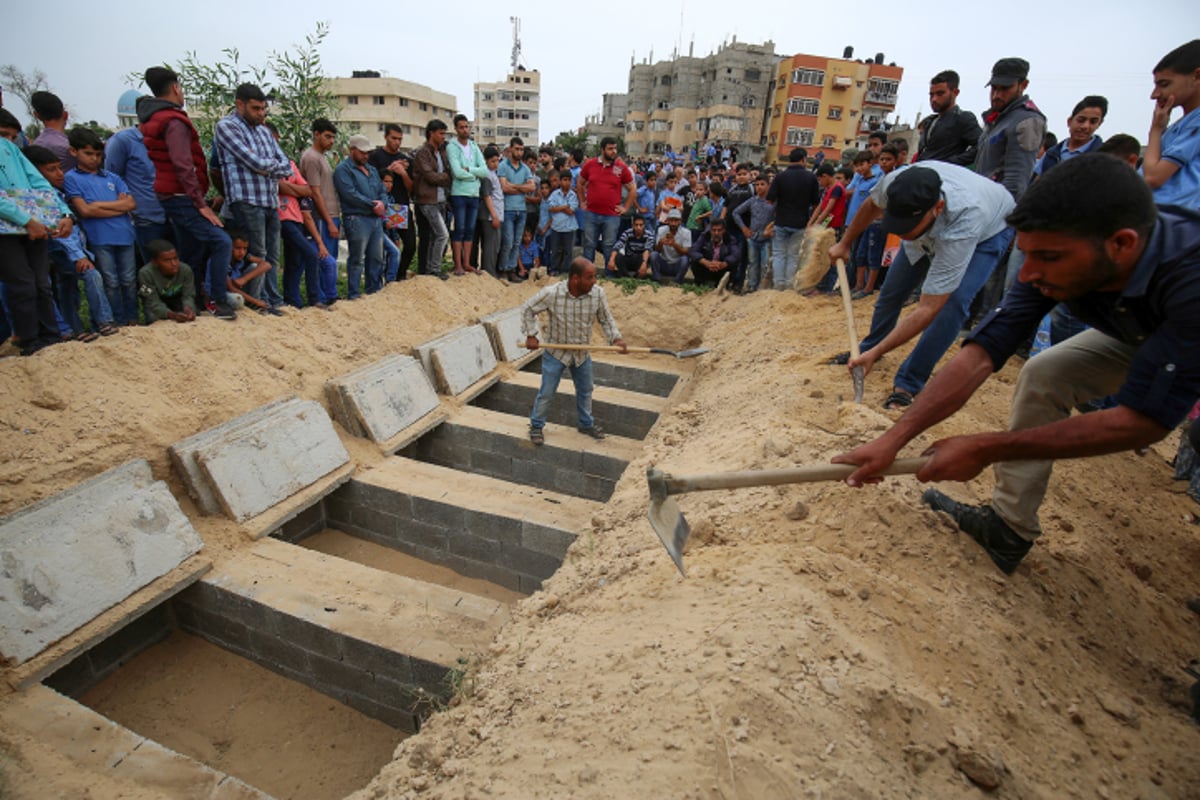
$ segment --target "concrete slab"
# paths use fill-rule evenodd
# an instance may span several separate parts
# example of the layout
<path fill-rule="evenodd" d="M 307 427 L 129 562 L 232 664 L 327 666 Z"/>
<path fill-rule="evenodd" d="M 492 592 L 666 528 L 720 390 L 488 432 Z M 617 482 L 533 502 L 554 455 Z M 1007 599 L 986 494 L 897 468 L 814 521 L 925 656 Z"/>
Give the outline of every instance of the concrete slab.
<path fill-rule="evenodd" d="M 474 325 L 458 329 L 414 348 L 415 352 L 422 364 L 441 392 L 457 397 L 479 383 L 491 373 L 497 365 L 496 357 L 484 325 Z"/>
<path fill-rule="evenodd" d="M 199 467 L 204 481 L 224 512 L 236 521 L 245 521 L 288 499 L 292 495 L 347 464 L 349 457 L 323 408 L 315 402 L 294 399 L 275 408 L 268 415 L 193 444 L 188 453 Z"/>
<path fill-rule="evenodd" d="M 536 358 L 538 353 L 518 346 L 525 338 L 522 332 L 521 306 L 493 313 L 479 319 L 487 332 L 498 360 L 511 363 L 518 367 Z"/>
<path fill-rule="evenodd" d="M 21 664 L 167 572 L 201 549 L 204 544 L 163 481 L 154 481 L 148 461 L 136 459 L 0 520 L 0 654 Z"/>
<path fill-rule="evenodd" d="M 434 387 L 419 361 L 410 356 L 393 355 L 371 365 L 326 383 L 326 393 L 334 418 L 348 431 L 358 436 L 371 439 L 390 453 L 408 443 L 444 419 Z M 412 434 L 405 436 L 406 430 L 416 427 Z"/>

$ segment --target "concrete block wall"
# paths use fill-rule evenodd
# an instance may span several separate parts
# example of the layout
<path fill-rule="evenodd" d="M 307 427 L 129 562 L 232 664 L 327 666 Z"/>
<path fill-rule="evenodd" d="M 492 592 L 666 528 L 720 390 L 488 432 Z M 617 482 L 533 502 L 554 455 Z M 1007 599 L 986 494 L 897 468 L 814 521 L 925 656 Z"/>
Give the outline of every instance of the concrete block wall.
<path fill-rule="evenodd" d="M 43 681 L 46 685 L 67 696 L 78 698 L 106 677 L 148 648 L 166 638 L 174 628 L 174 623 L 167 604 L 161 604 L 129 623 L 104 641 L 77 657 Z"/>
<path fill-rule="evenodd" d="M 532 593 L 561 566 L 567 550 L 576 537 L 573 532 L 525 520 L 469 509 L 352 480 L 325 499 L 326 522 L 329 526 L 425 560 L 447 566 L 464 575 L 486 580 L 516 591 Z"/>
<path fill-rule="evenodd" d="M 644 439 L 660 415 L 653 411 L 615 404 L 593 398 L 593 413 L 601 427 L 609 434 L 634 439 Z M 480 394 L 472 403 L 483 408 L 523 416 L 529 414 L 537 394 L 537 388 L 501 381 Z M 574 395 L 559 391 L 551 401 L 546 417 L 549 423 L 572 427 L 577 425 L 578 416 L 576 411 Z"/>
<path fill-rule="evenodd" d="M 447 422 L 400 452 L 402 456 L 500 479 L 603 502 L 610 498 L 627 462 L 597 453 L 556 446 L 552 441 L 535 449 L 527 446 L 527 442 L 494 431 Z"/>
<path fill-rule="evenodd" d="M 678 382 L 680 376 L 669 372 L 659 372 L 600 361 L 593 359 L 593 373 L 594 383 L 598 386 L 605 386 L 667 398 Z M 524 366 L 522 370 L 541 374 L 540 358 Z"/>
<path fill-rule="evenodd" d="M 318 501 L 302 511 L 269 534 L 273 537 L 291 543 L 297 543 L 311 535 L 319 532 L 326 527 L 325 514 L 322 501 Z"/>
<path fill-rule="evenodd" d="M 439 665 L 399 653 L 299 618 L 208 583 L 198 582 L 171 601 L 179 627 L 286 677 L 305 684 L 376 719 L 408 732 L 417 732 L 422 718 L 432 710 L 434 702 L 448 699 L 451 692 L 449 677 L 452 665 Z"/>

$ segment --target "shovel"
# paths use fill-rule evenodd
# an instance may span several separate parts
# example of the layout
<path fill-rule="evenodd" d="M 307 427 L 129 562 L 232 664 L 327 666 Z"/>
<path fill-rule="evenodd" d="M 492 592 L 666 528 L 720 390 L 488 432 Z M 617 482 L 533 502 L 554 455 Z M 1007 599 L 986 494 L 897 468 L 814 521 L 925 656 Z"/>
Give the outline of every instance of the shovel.
<path fill-rule="evenodd" d="M 690 527 L 675 502 L 670 496 L 694 491 L 780 485 L 845 479 L 859 467 L 847 464 L 830 464 L 784 469 L 747 471 L 693 475 L 675 477 L 654 467 L 647 468 L 647 478 L 651 501 L 648 512 L 649 521 L 682 575 L 687 577 L 682 561 L 682 554 L 690 532 Z M 924 457 L 897 459 L 879 475 L 914 474 L 924 466 L 928 459 Z"/>
<path fill-rule="evenodd" d="M 850 351 L 851 359 L 856 359 L 860 356 L 859 339 L 856 330 L 850 290 L 848 283 L 845 265 L 843 259 L 838 259 L 836 265 L 842 298 L 846 316 L 850 341 Z M 856 366 L 851 369 L 854 388 L 854 403 L 861 403 L 863 398 L 865 379 L 865 369 L 861 366 Z"/>
<path fill-rule="evenodd" d="M 696 348 L 680 351 L 675 351 L 663 348 L 626 346 L 626 353 L 633 354 L 658 354 L 669 355 L 679 359 L 689 358 L 701 355 L 710 351 L 710 348 Z M 541 343 L 539 349 L 556 349 L 572 351 L 582 351 L 621 352 L 621 347 L 609 345 Z M 517 346 L 524 348 L 526 345 L 524 341 L 518 341 Z"/>

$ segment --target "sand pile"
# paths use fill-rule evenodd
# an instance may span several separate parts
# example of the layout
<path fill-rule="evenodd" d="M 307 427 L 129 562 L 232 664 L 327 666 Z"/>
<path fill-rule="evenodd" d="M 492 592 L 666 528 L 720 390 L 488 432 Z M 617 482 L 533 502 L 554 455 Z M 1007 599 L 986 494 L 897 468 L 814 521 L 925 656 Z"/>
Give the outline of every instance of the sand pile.
<path fill-rule="evenodd" d="M 835 483 L 685 495 L 678 499 L 694 530 L 682 580 L 645 519 L 647 465 L 680 473 L 775 467 L 820 462 L 881 432 L 896 416 L 880 408 L 900 356 L 887 357 L 868 378 L 865 404 L 853 406 L 849 373 L 821 362 L 847 345 L 840 300 L 766 291 L 746 298 L 609 288 L 615 313 L 629 343 L 708 348 L 682 402 L 663 415 L 607 507 L 580 536 L 558 576 L 521 605 L 466 684 L 474 690 L 398 748 L 395 761 L 356 798 L 593 797 L 793 798 L 964 797 L 992 788 L 996 797 L 1195 797 L 1200 766 L 1181 664 L 1200 653 L 1200 620 L 1183 605 L 1197 590 L 1200 532 L 1184 518 L 1195 509 L 1167 465 L 1175 437 L 1143 457 L 1128 453 L 1058 465 L 1042 515 L 1047 534 L 1014 577 L 1006 580 L 976 546 L 918 503 L 922 486 L 905 477 L 857 491 Z M 328 314 L 310 310 L 287 317 L 128 331 L 99 343 L 54 348 L 32 359 L 0 361 L 0 514 L 50 494 L 133 456 L 147 457 L 191 512 L 165 456 L 171 442 L 286 394 L 322 400 L 322 382 L 491 311 L 515 305 L 535 289 L 476 278 L 406 283 Z M 1009 365 L 961 414 L 936 428 L 928 439 L 1003 425 L 1017 367 Z M 986 499 L 992 486 L 989 474 L 947 490 L 960 499 Z M 244 545 L 206 521 L 201 535 L 228 551 Z M 355 458 L 369 464 L 370 449 L 343 435 Z M 857 304 L 860 329 L 870 317 L 869 300 Z"/>

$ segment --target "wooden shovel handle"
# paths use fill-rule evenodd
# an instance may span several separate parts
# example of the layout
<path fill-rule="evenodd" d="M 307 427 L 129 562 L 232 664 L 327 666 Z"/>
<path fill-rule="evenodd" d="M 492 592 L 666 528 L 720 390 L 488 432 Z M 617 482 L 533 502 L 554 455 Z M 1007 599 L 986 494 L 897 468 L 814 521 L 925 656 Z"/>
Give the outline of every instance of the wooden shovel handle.
<path fill-rule="evenodd" d="M 859 339 L 856 330 L 850 289 L 848 283 L 845 265 L 843 260 L 839 258 L 836 262 L 836 266 L 847 323 L 850 342 L 851 359 L 856 359 L 860 356 Z"/>
<path fill-rule="evenodd" d="M 678 476 L 664 475 L 666 494 L 670 495 L 703 490 L 739 488 L 757 486 L 767 486 L 838 480 L 843 480 L 859 468 L 855 465 L 845 464 L 827 464 L 792 468 L 769 470 L 758 470 Z M 915 474 L 928 462 L 928 457 L 916 457 L 896 460 L 879 475 Z"/>
<path fill-rule="evenodd" d="M 620 347 L 612 345 L 569 344 L 549 343 L 539 343 L 539 349 L 555 349 L 571 351 L 581 351 L 622 352 Z M 651 353 L 652 349 L 648 347 L 627 346 L 624 352 L 631 353 Z M 526 347 L 525 341 L 518 341 L 518 347 Z"/>

